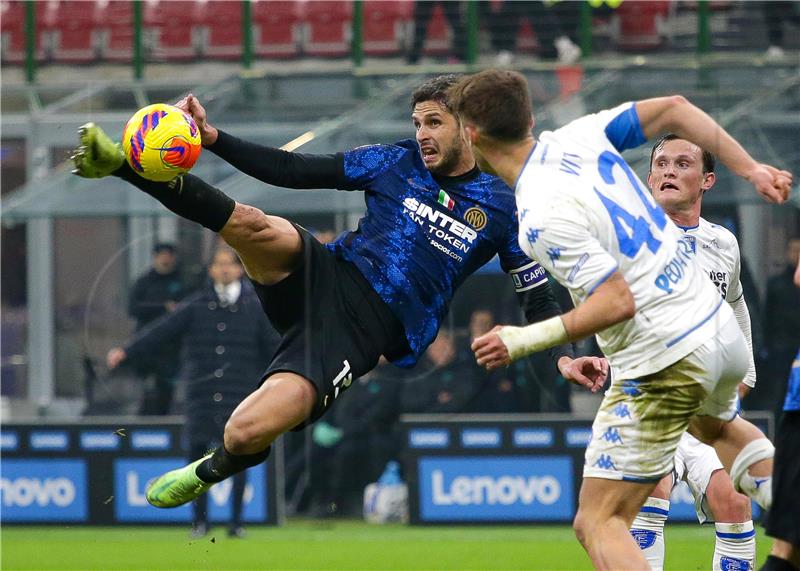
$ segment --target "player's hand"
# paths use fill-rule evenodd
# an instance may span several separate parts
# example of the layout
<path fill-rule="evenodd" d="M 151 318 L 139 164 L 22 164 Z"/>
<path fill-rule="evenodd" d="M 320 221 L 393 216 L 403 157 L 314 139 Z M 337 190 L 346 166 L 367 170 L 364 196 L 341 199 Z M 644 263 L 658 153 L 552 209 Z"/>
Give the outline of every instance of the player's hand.
<path fill-rule="evenodd" d="M 106 357 L 106 363 L 109 370 L 112 370 L 118 367 L 127 357 L 126 352 L 122 348 L 116 347 L 111 349 L 108 353 Z"/>
<path fill-rule="evenodd" d="M 583 386 L 595 393 L 603 387 L 608 377 L 609 367 L 608 362 L 605 358 L 597 357 L 579 357 L 574 359 L 564 356 L 559 359 L 558 364 L 559 371 L 566 381 Z"/>
<path fill-rule="evenodd" d="M 475 354 L 476 360 L 478 365 L 485 368 L 489 371 L 503 367 L 507 367 L 511 362 L 508 350 L 505 344 L 497 334 L 498 331 L 502 330 L 503 326 L 495 326 L 491 331 L 475 339 L 471 344 L 471 348 Z"/>
<path fill-rule="evenodd" d="M 738 395 L 740 400 L 743 400 L 749 393 L 752 389 L 747 385 L 744 383 L 740 383 L 738 387 Z"/>
<path fill-rule="evenodd" d="M 207 146 L 216 142 L 218 135 L 218 130 L 208 123 L 206 111 L 199 101 L 194 95 L 190 93 L 179 101 L 174 105 L 191 116 L 197 125 L 200 132 L 201 140 L 203 146 Z"/>
<path fill-rule="evenodd" d="M 787 200 L 790 194 L 792 185 L 792 175 L 789 171 L 781 170 L 766 164 L 757 163 L 747 176 L 747 180 L 751 182 L 761 196 L 770 202 L 781 204 Z"/>

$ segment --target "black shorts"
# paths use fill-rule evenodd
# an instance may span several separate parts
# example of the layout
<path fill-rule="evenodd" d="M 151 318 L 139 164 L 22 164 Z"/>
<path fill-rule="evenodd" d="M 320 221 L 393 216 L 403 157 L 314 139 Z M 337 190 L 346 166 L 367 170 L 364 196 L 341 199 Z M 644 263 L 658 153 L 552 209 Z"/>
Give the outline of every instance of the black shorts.
<path fill-rule="evenodd" d="M 302 227 L 296 226 L 303 242 L 303 261 L 300 267 L 282 281 L 270 286 L 254 284 L 265 313 L 283 339 L 261 381 L 278 372 L 289 371 L 308 379 L 316 388 L 317 400 L 308 420 L 294 429 L 300 429 L 320 418 L 354 380 L 373 369 L 382 355 L 392 358 L 409 352 L 403 326 L 354 265 L 338 258 Z"/>
<path fill-rule="evenodd" d="M 794 545 L 800 545 L 800 411 L 790 411 L 784 412 L 776 437 L 772 487 L 773 499 L 773 505 L 766 517 L 765 528 L 767 535 L 790 543 Z"/>

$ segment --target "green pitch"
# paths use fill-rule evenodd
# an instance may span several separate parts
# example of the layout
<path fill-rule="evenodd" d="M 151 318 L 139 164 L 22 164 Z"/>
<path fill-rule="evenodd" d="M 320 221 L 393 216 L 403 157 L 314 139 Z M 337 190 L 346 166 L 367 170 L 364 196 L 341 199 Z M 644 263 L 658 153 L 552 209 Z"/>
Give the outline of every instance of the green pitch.
<path fill-rule="evenodd" d="M 394 570 L 466 571 L 511 570 L 576 570 L 591 569 L 590 563 L 567 526 L 447 527 L 372 526 L 358 521 L 292 521 L 282 528 L 249 527 L 247 539 L 228 539 L 224 527 L 217 527 L 203 540 L 189 541 L 187 527 L 125 527 L 103 528 L 69 527 L 2 527 L 2 570 L 60 571 L 73 570 L 135 571 L 277 570 L 358 570 L 371 571 Z M 667 570 L 710 570 L 714 539 L 714 526 L 667 525 Z M 758 563 L 764 562 L 771 541 L 760 533 L 758 539 Z"/>

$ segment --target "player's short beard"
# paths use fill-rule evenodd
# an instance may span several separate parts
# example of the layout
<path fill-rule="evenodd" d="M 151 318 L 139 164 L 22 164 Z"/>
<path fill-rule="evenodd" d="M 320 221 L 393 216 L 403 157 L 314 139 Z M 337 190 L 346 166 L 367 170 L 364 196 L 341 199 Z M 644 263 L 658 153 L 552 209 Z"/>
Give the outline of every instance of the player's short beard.
<path fill-rule="evenodd" d="M 452 176 L 452 173 L 456 168 L 462 159 L 463 153 L 467 152 L 465 145 L 460 135 L 452 139 L 448 145 L 440 146 L 441 159 L 440 164 L 429 169 L 432 173 L 447 176 Z"/>

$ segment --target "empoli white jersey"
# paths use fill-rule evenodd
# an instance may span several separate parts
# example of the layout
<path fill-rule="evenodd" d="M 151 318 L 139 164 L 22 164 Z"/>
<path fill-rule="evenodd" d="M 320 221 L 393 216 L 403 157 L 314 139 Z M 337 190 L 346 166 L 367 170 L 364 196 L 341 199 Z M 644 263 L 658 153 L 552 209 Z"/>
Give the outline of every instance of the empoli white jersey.
<path fill-rule="evenodd" d="M 697 226 L 689 227 L 679 226 L 686 238 L 694 240 L 698 264 L 716 286 L 721 297 L 733 307 L 750 349 L 748 372 L 744 382 L 751 387 L 755 386 L 756 374 L 752 353 L 752 341 L 750 331 L 749 317 L 743 297 L 744 293 L 740 279 L 741 259 L 738 241 L 731 232 L 722 226 L 709 222 L 701 217 Z"/>
<path fill-rule="evenodd" d="M 688 239 L 668 218 L 619 153 L 645 142 L 634 103 L 627 103 L 613 109 L 580 118 L 555 131 L 542 133 L 517 182 L 516 194 L 520 224 L 520 244 L 524 252 L 537 261 L 570 291 L 577 306 L 617 270 L 630 286 L 637 307 L 634 318 L 606 329 L 597 335 L 599 345 L 611 363 L 616 379 L 633 378 L 657 372 L 687 355 L 714 335 L 723 323 L 732 318 L 732 312 L 695 261 L 695 240 Z"/>

